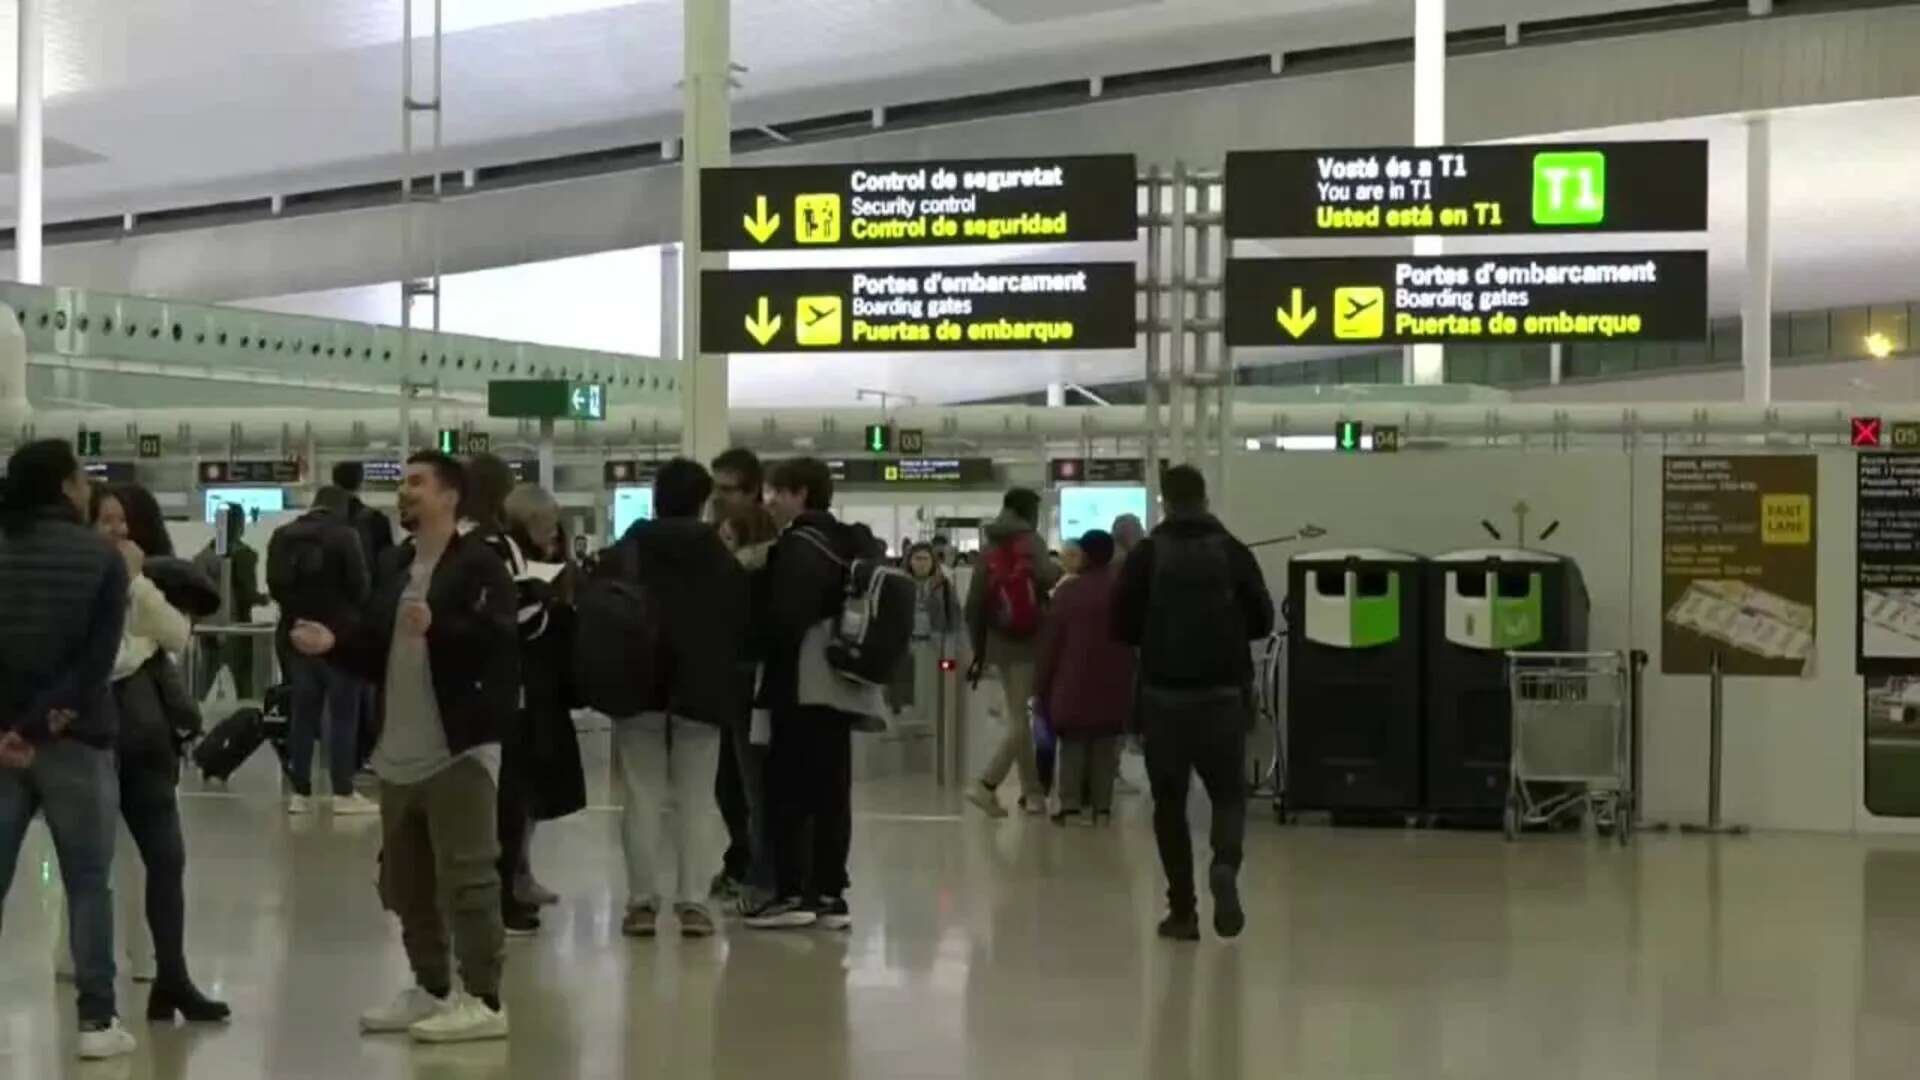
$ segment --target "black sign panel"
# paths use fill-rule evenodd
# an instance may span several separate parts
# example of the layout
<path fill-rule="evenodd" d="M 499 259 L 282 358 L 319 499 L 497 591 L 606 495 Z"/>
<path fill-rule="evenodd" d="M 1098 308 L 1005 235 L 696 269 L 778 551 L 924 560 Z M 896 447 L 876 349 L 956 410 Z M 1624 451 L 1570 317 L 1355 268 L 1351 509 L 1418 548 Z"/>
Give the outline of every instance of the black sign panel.
<path fill-rule="evenodd" d="M 1703 341 L 1706 333 L 1707 263 L 1705 251 L 1673 252 L 1560 253 L 1443 257 L 1360 257 L 1229 261 L 1226 282 L 1226 337 L 1230 346 L 1461 343 L 1486 344 L 1569 341 Z"/>
<path fill-rule="evenodd" d="M 861 459 L 829 459 L 824 462 L 835 482 L 859 485 L 987 484 L 995 481 L 992 458 L 865 458 Z"/>
<path fill-rule="evenodd" d="M 632 484 L 647 484 L 654 480 L 659 465 L 654 462 L 644 462 L 629 459 L 603 462 L 603 484 L 608 487 Z"/>
<path fill-rule="evenodd" d="M 90 461 L 83 464 L 83 468 L 91 481 L 110 484 L 128 484 L 136 481 L 136 469 L 133 463 L 122 461 Z"/>
<path fill-rule="evenodd" d="M 1145 482 L 1146 473 L 1144 458 L 1067 458 L 1050 460 L 1050 475 L 1054 484 L 1108 483 L 1140 484 Z"/>
<path fill-rule="evenodd" d="M 903 247 L 1134 240 L 1137 230 L 1135 162 L 1131 154 L 934 162 L 870 163 L 710 169 L 701 172 L 701 229 L 703 246 L 710 251 Z"/>
<path fill-rule="evenodd" d="M 1907 453 L 1865 453 L 1858 455 L 1857 548 L 1858 625 L 1856 635 L 1857 671 L 1869 675 L 1920 674 L 1920 456 Z"/>
<path fill-rule="evenodd" d="M 1704 231 L 1707 227 L 1707 142 L 1681 141 L 1370 148 L 1237 152 L 1227 155 L 1225 226 L 1230 237 L 1313 238 L 1432 234 L 1477 235 L 1563 233 Z"/>
<path fill-rule="evenodd" d="M 156 459 L 163 456 L 163 440 L 160 434 L 141 433 L 138 438 L 138 456 L 143 459 Z"/>
<path fill-rule="evenodd" d="M 1135 346 L 1135 271 L 1130 262 L 1070 264 L 729 271 L 703 272 L 701 348 L 708 353 L 1117 349 Z"/>
<path fill-rule="evenodd" d="M 202 485 L 225 484 L 297 484 L 300 480 L 299 462 L 288 460 L 239 460 L 230 462 L 203 462 L 198 470 Z"/>

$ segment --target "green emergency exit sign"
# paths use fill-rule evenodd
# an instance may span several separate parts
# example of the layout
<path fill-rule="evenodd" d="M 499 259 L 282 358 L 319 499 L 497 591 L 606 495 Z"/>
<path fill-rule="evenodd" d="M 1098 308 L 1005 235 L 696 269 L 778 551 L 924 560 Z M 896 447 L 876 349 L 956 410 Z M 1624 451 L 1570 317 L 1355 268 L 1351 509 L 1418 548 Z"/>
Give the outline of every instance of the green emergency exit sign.
<path fill-rule="evenodd" d="M 565 380 L 495 380 L 488 383 L 488 415 L 493 418 L 599 420 L 606 418 L 606 386 L 600 383 L 577 383 Z"/>

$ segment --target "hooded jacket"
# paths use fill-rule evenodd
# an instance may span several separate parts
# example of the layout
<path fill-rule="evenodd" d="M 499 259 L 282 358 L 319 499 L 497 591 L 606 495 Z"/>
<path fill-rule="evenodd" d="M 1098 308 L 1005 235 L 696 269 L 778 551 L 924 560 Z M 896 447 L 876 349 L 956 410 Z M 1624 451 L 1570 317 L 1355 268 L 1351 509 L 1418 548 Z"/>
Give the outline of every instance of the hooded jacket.
<path fill-rule="evenodd" d="M 669 659 L 665 700 L 647 709 L 715 726 L 733 721 L 750 691 L 739 670 L 748 629 L 748 575 L 711 526 L 695 518 L 663 518 L 636 522 L 621 541 L 629 547 L 642 587 L 660 610 L 659 618 Z"/>
<path fill-rule="evenodd" d="M 1023 639 L 1006 637 L 991 626 L 987 605 L 989 582 L 989 563 L 992 550 L 1004 543 L 1024 544 L 1028 547 L 1033 569 L 1037 602 L 1044 607 L 1061 573 L 1032 525 L 1011 510 L 1003 509 L 997 518 L 983 527 L 984 547 L 972 573 L 965 605 L 965 615 L 975 658 L 989 664 L 1033 663 L 1037 654 L 1037 636 Z"/>

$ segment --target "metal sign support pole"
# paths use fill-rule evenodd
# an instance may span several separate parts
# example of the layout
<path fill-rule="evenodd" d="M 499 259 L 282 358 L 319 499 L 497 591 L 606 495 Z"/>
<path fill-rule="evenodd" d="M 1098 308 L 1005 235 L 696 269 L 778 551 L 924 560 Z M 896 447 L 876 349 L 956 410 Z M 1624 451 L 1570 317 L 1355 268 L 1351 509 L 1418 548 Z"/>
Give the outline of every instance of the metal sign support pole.
<path fill-rule="evenodd" d="M 1185 162 L 1175 162 L 1171 194 L 1172 203 L 1169 248 L 1169 277 L 1168 401 L 1170 417 L 1167 458 L 1174 464 L 1185 463 L 1189 457 L 1184 422 L 1187 342 L 1186 338 L 1188 293 L 1187 230 L 1189 184 Z"/>
<path fill-rule="evenodd" d="M 1144 480 L 1148 493 L 1145 527 L 1150 529 L 1159 522 L 1159 508 L 1161 444 L 1159 439 L 1161 404 L 1163 285 L 1166 279 L 1162 266 L 1162 222 L 1164 218 L 1163 196 L 1164 190 L 1160 167 L 1154 164 L 1149 170 L 1146 180 L 1146 245 L 1145 268 L 1146 294 L 1144 332 L 1144 405 L 1145 413 Z"/>
<path fill-rule="evenodd" d="M 1705 825 L 1683 825 L 1681 831 L 1692 834 L 1717 835 L 1740 835 L 1747 831 L 1747 826 L 1722 822 L 1723 727 L 1724 683 L 1721 654 L 1717 651 L 1711 655 L 1709 677 L 1709 738 L 1708 819 Z"/>

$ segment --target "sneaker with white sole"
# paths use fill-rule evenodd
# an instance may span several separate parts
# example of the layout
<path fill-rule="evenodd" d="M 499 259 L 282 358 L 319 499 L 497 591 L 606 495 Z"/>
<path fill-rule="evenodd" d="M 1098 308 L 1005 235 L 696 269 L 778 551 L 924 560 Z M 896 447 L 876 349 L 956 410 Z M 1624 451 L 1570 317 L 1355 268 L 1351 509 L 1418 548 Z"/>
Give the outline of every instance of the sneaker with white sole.
<path fill-rule="evenodd" d="M 818 919 L 818 914 L 798 897 L 768 901 L 757 908 L 744 914 L 744 921 L 749 927 L 767 930 L 804 928 L 814 925 Z"/>
<path fill-rule="evenodd" d="M 1000 802 L 994 789 L 983 782 L 978 782 L 970 786 L 965 797 L 968 801 L 994 819 L 1005 819 L 1009 813 Z"/>
<path fill-rule="evenodd" d="M 363 1013 L 360 1022 L 362 1032 L 369 1034 L 390 1034 L 408 1031 L 414 1025 L 452 1007 L 451 999 L 437 997 L 416 985 L 403 990 L 389 1003 Z"/>
<path fill-rule="evenodd" d="M 78 1056 L 84 1060 L 97 1061 L 130 1055 L 137 1050 L 136 1040 L 116 1019 L 103 1023 L 83 1024 L 79 1033 L 77 1045 Z"/>
<path fill-rule="evenodd" d="M 380 814 L 380 805 L 357 792 L 349 795 L 334 797 L 331 805 L 332 813 L 336 816 L 367 816 Z"/>
<path fill-rule="evenodd" d="M 421 1043 L 442 1044 L 502 1039 L 509 1035 L 507 1012 L 504 1005 L 497 1011 L 475 996 L 461 993 L 454 996 L 449 1006 L 413 1024 L 408 1030 L 414 1040 Z"/>
<path fill-rule="evenodd" d="M 834 931 L 843 931 L 851 929 L 853 920 L 846 900 L 842 897 L 829 897 L 818 900 L 812 909 L 817 915 L 817 926 L 823 929 Z"/>
<path fill-rule="evenodd" d="M 296 794 L 289 797 L 287 803 L 287 813 L 292 816 L 308 815 L 314 811 L 311 797 Z"/>

